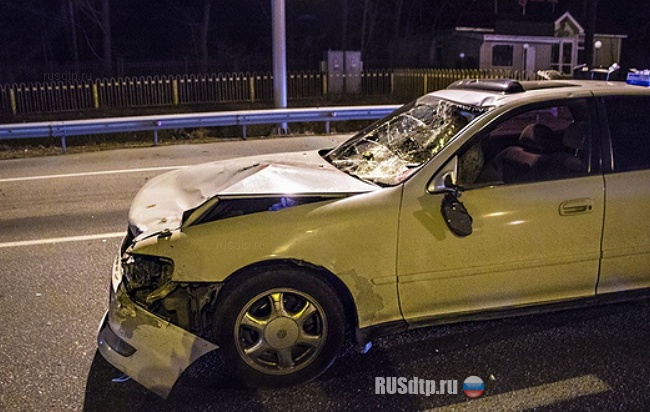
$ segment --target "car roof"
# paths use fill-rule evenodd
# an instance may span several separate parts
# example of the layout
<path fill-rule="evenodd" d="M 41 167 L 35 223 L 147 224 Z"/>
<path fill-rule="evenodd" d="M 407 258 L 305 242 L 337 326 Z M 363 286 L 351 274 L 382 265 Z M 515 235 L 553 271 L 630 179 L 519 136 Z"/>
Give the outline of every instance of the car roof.
<path fill-rule="evenodd" d="M 439 98 L 470 106 L 500 106 L 505 104 L 535 100 L 551 99 L 595 95 L 634 94 L 650 95 L 650 87 L 632 85 L 621 82 L 590 80 L 576 80 L 570 79 L 562 80 L 521 81 L 506 79 L 467 79 L 454 82 L 445 89 L 436 91 L 423 96 L 423 100 L 430 98 Z"/>

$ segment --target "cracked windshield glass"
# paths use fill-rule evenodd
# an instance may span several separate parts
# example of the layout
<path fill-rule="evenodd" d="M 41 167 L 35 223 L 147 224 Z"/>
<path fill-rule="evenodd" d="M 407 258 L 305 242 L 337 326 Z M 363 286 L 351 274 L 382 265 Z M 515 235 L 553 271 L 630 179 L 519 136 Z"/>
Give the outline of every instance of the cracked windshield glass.
<path fill-rule="evenodd" d="M 448 101 L 428 97 L 410 103 L 388 117 L 364 130 L 348 141 L 333 150 L 327 155 L 327 159 L 340 170 L 363 180 L 382 185 L 394 185 L 403 181 L 419 167 L 431 159 L 454 138 L 457 133 L 475 118 L 486 111 L 486 109 L 470 106 L 465 106 Z"/>

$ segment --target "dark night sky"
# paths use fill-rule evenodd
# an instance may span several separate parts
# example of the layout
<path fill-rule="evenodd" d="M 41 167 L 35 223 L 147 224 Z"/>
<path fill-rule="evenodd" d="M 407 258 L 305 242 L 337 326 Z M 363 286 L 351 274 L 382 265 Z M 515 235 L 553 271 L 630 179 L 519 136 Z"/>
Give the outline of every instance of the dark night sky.
<path fill-rule="evenodd" d="M 197 59 L 199 55 L 198 37 L 202 8 L 202 0 L 111 0 L 113 59 L 134 60 L 168 60 Z M 0 65 L 59 63 L 72 61 L 71 43 L 63 0 L 0 0 Z M 363 0 L 286 0 L 287 12 L 289 66 L 293 69 L 315 69 L 324 50 L 340 48 L 342 43 L 342 2 L 347 1 L 350 8 L 346 41 L 350 49 L 360 49 Z M 271 45 L 271 0 L 213 0 L 208 41 L 210 58 L 238 64 L 242 70 L 266 66 L 270 61 Z M 624 42 L 622 65 L 627 66 L 650 67 L 650 2 L 626 0 L 599 0 L 598 17 L 605 25 L 616 27 L 629 36 Z M 451 27 L 460 14 L 469 10 L 494 10 L 494 0 L 404 0 L 398 36 L 403 37 L 432 34 L 432 21 L 443 3 L 446 7 L 439 17 L 437 28 Z M 391 40 L 395 37 L 395 6 L 399 0 L 370 0 L 378 6 L 374 28 L 364 54 L 369 66 L 386 67 Z M 93 20 L 96 16 L 87 10 L 78 9 L 77 16 L 79 61 L 99 61 L 101 56 L 101 30 Z M 555 13 L 570 9 L 575 17 L 581 18 L 583 0 L 559 0 Z M 498 0 L 500 11 L 521 12 L 517 0 Z M 531 13 L 537 8 L 550 15 L 551 4 L 531 2 L 528 7 Z M 73 2 L 98 6 L 100 0 L 72 0 Z"/>

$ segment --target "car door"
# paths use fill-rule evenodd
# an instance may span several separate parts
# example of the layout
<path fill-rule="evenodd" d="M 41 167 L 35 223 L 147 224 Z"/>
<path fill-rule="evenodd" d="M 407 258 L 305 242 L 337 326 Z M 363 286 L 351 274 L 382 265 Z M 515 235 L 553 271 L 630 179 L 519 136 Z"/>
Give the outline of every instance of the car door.
<path fill-rule="evenodd" d="M 607 190 L 601 274 L 598 289 L 598 294 L 650 287 L 650 96 L 612 96 L 603 99 L 611 144 L 606 149 L 611 151 L 609 170 L 605 175 L 605 182 Z"/>
<path fill-rule="evenodd" d="M 466 236 L 454 235 L 441 215 L 441 205 L 447 193 L 429 189 L 416 180 L 410 181 L 405 185 L 398 241 L 398 284 L 401 307 L 405 318 L 411 322 L 496 308 L 514 308 L 525 305 L 559 301 L 594 295 L 598 275 L 604 206 L 603 177 L 592 166 L 593 153 L 590 136 L 588 100 L 582 99 L 526 108 L 496 124 L 487 131 L 468 141 L 433 178 L 433 182 L 441 182 L 444 171 L 454 170 L 461 188 L 461 200 L 472 219 L 472 233 Z M 504 165 L 494 166 L 507 152 L 532 150 L 523 143 L 528 129 L 545 130 L 548 147 L 530 156 L 544 156 L 548 170 L 539 170 L 528 176 L 521 170 L 504 178 Z M 583 132 L 578 149 L 563 146 L 571 140 L 568 126 L 581 121 Z M 569 162 L 571 157 L 585 166 L 581 171 L 566 171 L 557 166 Z"/>

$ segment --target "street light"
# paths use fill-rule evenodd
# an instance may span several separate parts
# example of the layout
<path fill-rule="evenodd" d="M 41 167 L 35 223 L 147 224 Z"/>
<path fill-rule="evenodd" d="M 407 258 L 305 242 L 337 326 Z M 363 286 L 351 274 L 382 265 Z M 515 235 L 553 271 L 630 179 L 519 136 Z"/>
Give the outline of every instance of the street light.
<path fill-rule="evenodd" d="M 286 17 L 285 0 L 271 0 L 272 4 L 272 21 L 273 61 L 273 80 L 274 102 L 276 108 L 287 108 L 287 79 L 286 56 Z M 283 121 L 278 127 L 280 133 L 286 133 L 288 129 L 287 123 Z"/>
<path fill-rule="evenodd" d="M 596 41 L 595 41 L 593 45 L 594 49 L 594 60 L 592 66 L 596 66 L 596 64 L 598 61 L 598 51 L 602 48 L 603 44 L 602 41 L 598 40 Z"/>

